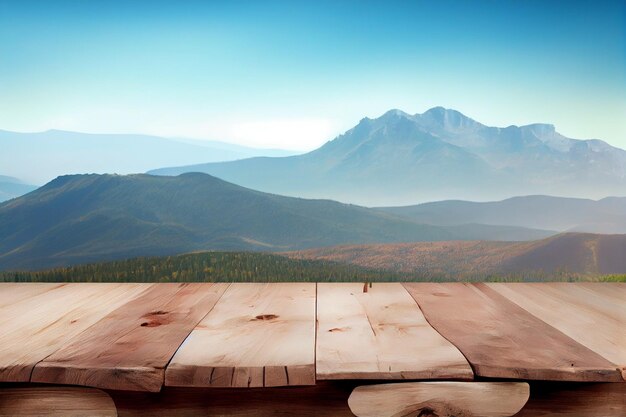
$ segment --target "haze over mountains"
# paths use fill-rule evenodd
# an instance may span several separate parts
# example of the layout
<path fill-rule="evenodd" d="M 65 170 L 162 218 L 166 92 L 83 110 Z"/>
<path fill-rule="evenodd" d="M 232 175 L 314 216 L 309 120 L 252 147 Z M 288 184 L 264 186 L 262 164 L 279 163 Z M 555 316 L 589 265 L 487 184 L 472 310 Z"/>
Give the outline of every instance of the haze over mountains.
<path fill-rule="evenodd" d="M 290 155 L 294 152 L 279 150 L 250 148 L 222 142 L 181 139 L 168 139 L 154 136 L 125 134 L 91 134 L 53 130 L 36 133 L 19 133 L 0 130 L 0 167 L 2 174 L 12 176 L 31 184 L 44 184 L 61 175 L 91 173 L 115 173 L 120 174 L 141 173 L 154 168 L 170 164 L 188 164 L 202 162 L 234 160 L 262 155 L 275 156 Z"/>
<path fill-rule="evenodd" d="M 31 193 L 0 205 L 0 269 L 32 269 L 137 256 L 169 255 L 199 250 L 250 250 L 281 251 L 352 243 L 403 242 L 435 240 L 494 239 L 520 240 L 537 239 L 553 234 L 553 232 L 506 226 L 476 225 L 436 226 L 421 224 L 376 210 L 324 200 L 308 200 L 268 194 L 244 188 L 204 174 L 195 173 L 172 177 L 141 175 L 77 175 L 60 177 Z"/>
<path fill-rule="evenodd" d="M 597 201 L 586 199 L 567 198 L 544 196 L 527 196 L 512 198 L 496 202 L 474 202 L 453 200 L 427 203 L 412 206 L 379 208 L 380 210 L 410 219 L 419 223 L 450 226 L 460 224 L 475 223 L 495 225 L 505 225 L 554 230 L 565 232 L 581 232 L 615 234 L 626 233 L 626 197 L 608 197 Z"/>
<path fill-rule="evenodd" d="M 476 200 L 529 192 L 550 192 L 573 195 L 623 195 L 626 190 L 626 152 L 596 140 L 581 141 L 565 138 L 547 124 L 502 128 L 487 127 L 457 112 L 438 107 L 414 116 L 393 109 L 377 119 L 364 119 L 354 128 L 316 150 L 300 156 L 260 157 L 149 171 L 155 175 L 63 175 L 37 189 L 21 180 L 39 175 L 79 172 L 140 171 L 165 162 L 241 158 L 260 153 L 283 155 L 286 151 L 250 149 L 216 142 L 182 141 L 136 135 L 90 135 L 55 130 L 31 135 L 0 131 L 1 162 L 4 173 L 20 173 L 20 179 L 0 176 L 0 201 L 33 192 L 0 204 L 0 269 L 32 269 L 134 257 L 170 255 L 193 251 L 216 250 L 283 252 L 340 245 L 391 244 L 384 251 L 402 242 L 448 241 L 522 241 L 543 239 L 561 232 L 626 233 L 626 197 L 612 197 L 595 200 L 534 195 L 484 203 L 461 201 L 457 198 Z M 589 250 L 623 250 L 619 236 L 577 240 L 570 255 L 588 257 Z M 323 199 L 294 198 L 273 193 L 311 197 L 327 197 L 366 204 L 412 202 L 449 196 L 458 199 L 404 206 L 370 208 Z M 536 254 L 556 254 L 557 265 L 563 265 L 569 253 L 538 245 Z M 513 243 L 497 256 L 511 258 Z M 470 262 L 460 253 L 450 257 L 460 263 Z"/>
<path fill-rule="evenodd" d="M 32 191 L 38 187 L 30 184 L 27 184 L 20 180 L 16 178 L 8 176 L 0 175 L 0 202 L 14 198 L 22 195 Z"/>
<path fill-rule="evenodd" d="M 302 155 L 275 158 L 260 157 L 228 162 L 210 163 L 153 170 L 149 173 L 160 175 L 176 175 L 187 172 L 204 172 L 243 186 L 274 193 L 311 198 L 326 198 L 369 206 L 414 204 L 420 202 L 453 199 L 480 200 L 497 200 L 519 195 L 540 194 L 592 198 L 602 198 L 608 195 L 624 195 L 626 191 L 626 151 L 609 145 L 601 140 L 577 140 L 562 136 L 550 124 L 535 124 L 502 128 L 486 126 L 454 110 L 436 107 L 422 114 L 410 115 L 399 110 L 392 110 L 376 119 L 363 118 L 358 125 L 316 150 Z"/>

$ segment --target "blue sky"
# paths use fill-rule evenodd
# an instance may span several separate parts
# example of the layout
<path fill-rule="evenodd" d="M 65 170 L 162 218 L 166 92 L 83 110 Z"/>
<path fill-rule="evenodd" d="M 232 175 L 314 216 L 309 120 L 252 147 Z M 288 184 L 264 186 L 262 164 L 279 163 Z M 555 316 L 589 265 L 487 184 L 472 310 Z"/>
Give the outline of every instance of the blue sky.
<path fill-rule="evenodd" d="M 0 0 L 0 130 L 37 131 L 53 128 L 91 132 L 142 133 L 229 141 L 256 146 L 310 150 L 356 124 L 363 116 L 375 117 L 394 107 L 414 114 L 438 105 L 456 109 L 484 123 L 500 126 L 538 122 L 554 123 L 560 132 L 575 138 L 599 138 L 626 149 L 626 3 L 622 1 L 447 1 L 295 1 L 273 2 L 231 1 L 14 1 Z"/>

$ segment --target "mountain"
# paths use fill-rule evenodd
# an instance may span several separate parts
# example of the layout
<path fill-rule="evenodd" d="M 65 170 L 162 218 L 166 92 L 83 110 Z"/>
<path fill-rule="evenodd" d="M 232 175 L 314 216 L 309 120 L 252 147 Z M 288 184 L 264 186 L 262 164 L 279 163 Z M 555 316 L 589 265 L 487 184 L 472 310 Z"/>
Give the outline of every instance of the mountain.
<path fill-rule="evenodd" d="M 148 173 L 159 175 L 176 175 L 187 172 L 204 172 L 244 186 L 268 192 L 311 198 L 327 198 L 364 205 L 404 205 L 418 202 L 451 199 L 491 200 L 507 198 L 516 195 L 542 194 L 597 198 L 609 195 L 623 195 L 626 188 L 626 152 L 599 140 L 577 140 L 564 137 L 550 124 L 536 124 L 503 128 L 486 126 L 454 110 L 437 107 L 420 114 L 412 115 L 393 109 L 376 119 L 364 118 L 353 128 L 318 149 L 303 155 L 278 158 L 254 158 L 230 162 L 211 163 L 154 170 Z"/>
<path fill-rule="evenodd" d="M 324 200 L 308 200 L 268 194 L 244 188 L 204 174 L 195 173 L 172 177 L 144 175 L 80 175 L 62 176 L 31 193 L 0 205 L 0 269 L 30 269 L 141 256 L 160 256 L 200 250 L 251 250 L 278 251 L 353 243 L 500 238 L 507 235 L 511 239 L 535 239 L 547 236 L 552 232 L 510 227 L 472 225 L 442 226 L 423 225 L 376 210 Z"/>
<path fill-rule="evenodd" d="M 262 155 L 277 156 L 285 156 L 294 152 L 278 150 L 256 149 L 213 141 L 172 139 L 143 135 L 113 134 L 91 134 L 53 130 L 37 133 L 19 133 L 0 130 L 0 166 L 5 174 L 12 175 L 35 184 L 43 184 L 60 175 L 86 173 L 116 173 L 120 174 L 137 173 L 168 164 L 189 164 L 203 162 L 233 160 Z"/>
<path fill-rule="evenodd" d="M 451 279 L 487 279 L 491 276 L 517 275 L 521 278 L 548 278 L 553 279 L 561 274 L 576 274 L 596 276 L 600 274 L 626 274 L 626 235 L 605 235 L 574 233 L 566 233 L 541 240 L 528 242 L 488 242 L 480 241 L 428 242 L 389 244 L 357 245 L 321 248 L 286 253 L 285 255 L 295 259 L 339 262 L 369 268 L 416 274 L 425 277 Z"/>
<path fill-rule="evenodd" d="M 2 202 L 22 195 L 32 191 L 38 187 L 25 183 L 18 179 L 13 177 L 0 175 L 0 202 Z"/>
<path fill-rule="evenodd" d="M 442 201 L 402 207 L 385 207 L 380 210 L 421 223 L 446 226 L 473 223 L 496 225 L 506 225 L 562 231 L 570 231 L 612 234 L 626 233 L 626 197 L 609 197 L 597 201 L 586 199 L 567 198 L 544 196 L 526 196 L 512 198 L 496 202 Z"/>

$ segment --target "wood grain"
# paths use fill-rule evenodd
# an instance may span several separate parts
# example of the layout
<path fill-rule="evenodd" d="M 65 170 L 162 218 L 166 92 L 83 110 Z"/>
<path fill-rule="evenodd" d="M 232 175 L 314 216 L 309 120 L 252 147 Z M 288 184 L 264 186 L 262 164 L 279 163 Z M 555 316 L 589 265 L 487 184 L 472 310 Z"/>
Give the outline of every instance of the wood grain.
<path fill-rule="evenodd" d="M 116 407 L 111 397 L 103 391 L 91 388 L 75 387 L 23 387 L 19 388 L 8 388 L 0 389 L 0 417 L 6 417 L 46 416 L 51 417 L 114 417 L 118 416 Z"/>
<path fill-rule="evenodd" d="M 494 290 L 532 314 L 603 357 L 621 369 L 626 369 L 626 292 L 621 291 L 626 288 L 626 284 L 594 283 L 590 285 L 580 285 L 565 283 L 518 283 L 516 284 L 487 284 Z"/>
<path fill-rule="evenodd" d="M 559 383 L 537 382 L 531 384 L 531 397 L 526 405 L 515 417 L 618 417 L 626 416 L 626 384 L 614 383 Z"/>
<path fill-rule="evenodd" d="M 111 389 L 158 391 L 162 387 L 165 367 L 178 348 L 195 326 L 212 308 L 229 284 L 203 284 L 155 284 L 131 303 L 126 304 L 107 315 L 68 344 L 35 367 L 32 378 L 33 382 L 83 385 Z"/>
<path fill-rule="evenodd" d="M 231 285 L 214 308 L 193 331 L 175 355 L 166 371 L 165 386 L 216 387 L 255 387 L 268 386 L 307 385 L 315 383 L 315 283 L 278 283 L 268 284 L 240 283 Z"/>
<path fill-rule="evenodd" d="M 247 417 L 254 416 L 345 417 L 354 416 L 348 406 L 348 398 L 352 392 L 362 381 L 318 381 L 315 386 L 279 388 L 254 388 L 243 390 L 235 388 L 228 389 L 176 388 L 166 387 L 159 393 L 120 391 L 110 391 L 121 417 L 163 417 L 228 416 Z M 620 417 L 626 415 L 626 384 L 612 383 L 548 382 L 534 381 L 529 383 L 531 395 L 527 403 L 515 417 Z M 424 413 L 421 417 L 436 417 L 431 414 Z M 465 414 L 456 417 L 470 417 Z"/>
<path fill-rule="evenodd" d="M 137 284 L 88 284 L 56 285 L 35 285 L 28 284 L 4 289 L 3 295 L 8 298 L 15 290 L 17 302 L 4 305 L 0 310 L 0 332 L 2 336 L 0 344 L 0 381 L 9 382 L 22 382 L 29 381 L 34 366 L 113 310 L 136 297 L 148 287 Z M 25 287 L 27 291 L 36 290 L 28 296 L 24 291 Z"/>
<path fill-rule="evenodd" d="M 318 381 L 315 386 L 278 388 L 254 388 L 243 390 L 235 388 L 212 389 L 192 388 L 176 388 L 166 387 L 158 393 L 119 391 L 110 391 L 121 417 L 137 417 L 141 416 L 160 417 L 230 416 L 245 417 L 258 416 L 339 417 L 348 417 L 353 415 L 348 406 L 348 398 L 353 390 L 364 382 L 355 380 L 336 380 L 334 381 Z M 530 381 L 530 399 L 515 417 L 621 417 L 626 415 L 626 384 L 607 383 L 555 382 Z M 421 417 L 436 417 L 432 414 L 424 413 Z M 465 414 L 455 417 L 471 417 Z"/>
<path fill-rule="evenodd" d="M 0 308 L 18 303 L 24 299 L 36 296 L 68 284 L 54 283 L 0 283 Z"/>
<path fill-rule="evenodd" d="M 317 379 L 473 379 L 473 373 L 468 363 L 458 349 L 446 340 L 429 325 L 416 303 L 400 283 L 376 283 L 364 293 L 362 283 L 319 283 L 318 288 L 318 301 L 317 371 Z"/>
<path fill-rule="evenodd" d="M 461 416 L 506 417 L 511 416 L 520 411 L 529 399 L 529 384 L 522 382 L 406 382 L 400 383 L 360 386 L 354 389 L 348 400 L 349 407 L 354 414 L 359 417 L 387 417 L 420 416 L 455 417 Z"/>
<path fill-rule="evenodd" d="M 445 284 L 423 283 L 403 284 L 419 304 L 429 322 L 445 337 L 461 350 L 472 366 L 477 375 L 487 377 L 539 380 L 551 380 L 617 382 L 622 380 L 620 373 L 612 363 L 531 314 L 499 294 L 486 284 L 449 283 Z"/>

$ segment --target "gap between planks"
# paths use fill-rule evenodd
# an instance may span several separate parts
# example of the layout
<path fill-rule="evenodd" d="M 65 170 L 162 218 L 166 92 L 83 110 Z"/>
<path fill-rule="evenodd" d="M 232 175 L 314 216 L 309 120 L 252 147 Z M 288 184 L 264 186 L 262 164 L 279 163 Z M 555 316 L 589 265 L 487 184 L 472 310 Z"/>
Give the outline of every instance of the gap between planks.
<path fill-rule="evenodd" d="M 426 321 L 417 303 L 400 283 L 375 283 L 367 292 L 363 292 L 363 284 L 357 283 L 318 283 L 317 312 L 318 324 L 316 354 L 317 379 L 386 379 L 390 380 L 419 379 L 473 379 L 474 375 L 469 364 L 461 352 Z"/>
<path fill-rule="evenodd" d="M 0 310 L 0 331 L 3 335 L 3 340 L 0 346 L 0 382 L 30 382 L 33 368 L 41 361 L 62 347 L 113 310 L 140 295 L 145 289 L 141 284 L 97 283 L 81 283 L 62 285 L 34 285 L 26 284 L 21 287 L 14 287 L 21 294 L 14 304 L 5 304 Z"/>
<path fill-rule="evenodd" d="M 165 367 L 196 325 L 213 307 L 229 284 L 199 283 L 157 284 L 147 290 L 139 297 L 108 314 L 70 343 L 57 351 L 35 367 L 31 382 L 84 385 L 107 389 L 151 391 L 157 392 L 163 387 Z"/>
<path fill-rule="evenodd" d="M 193 328 L 189 332 L 185 338 L 184 338 L 171 356 L 167 363 L 164 367 L 162 382 L 162 387 L 166 386 L 165 385 L 165 377 L 167 369 L 172 360 L 181 347 L 185 342 L 191 333 L 197 326 L 213 309 L 222 297 L 225 292 L 227 291 L 231 284 L 232 283 L 220 283 L 225 286 L 224 290 L 218 297 L 216 301 L 202 318 L 200 318 Z M 214 284 L 216 283 L 211 283 Z"/>
<path fill-rule="evenodd" d="M 474 284 L 464 283 L 407 283 L 403 284 L 420 306 L 434 327 L 461 350 L 478 376 L 499 378 L 574 381 L 621 382 L 622 378 L 616 366 L 604 358 L 528 312 L 483 283 Z"/>
<path fill-rule="evenodd" d="M 230 286 L 210 313 L 200 322 L 181 346 L 167 368 L 165 374 L 165 385 L 181 387 L 259 387 L 315 384 L 315 379 L 316 283 L 235 283 Z"/>
<path fill-rule="evenodd" d="M 560 283 L 516 283 L 512 284 L 488 283 L 489 287 L 541 320 L 575 340 L 606 359 L 617 367 L 624 377 L 626 372 L 626 284 L 616 283 L 586 283 L 582 284 Z"/>

